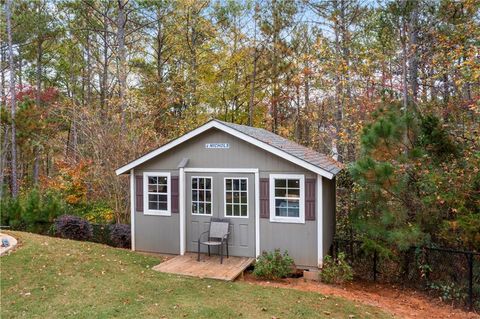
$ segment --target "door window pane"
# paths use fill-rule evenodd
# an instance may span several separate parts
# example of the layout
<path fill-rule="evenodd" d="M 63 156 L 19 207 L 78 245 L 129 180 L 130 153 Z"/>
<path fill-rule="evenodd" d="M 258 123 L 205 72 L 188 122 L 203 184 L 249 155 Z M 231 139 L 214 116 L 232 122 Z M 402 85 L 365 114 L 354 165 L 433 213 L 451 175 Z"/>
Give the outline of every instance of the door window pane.
<path fill-rule="evenodd" d="M 192 190 L 192 214 L 208 215 L 212 215 L 212 181 L 211 177 L 192 177 L 192 184 L 191 182 Z"/>
<path fill-rule="evenodd" d="M 248 178 L 225 178 L 225 216 L 230 217 L 248 217 Z"/>

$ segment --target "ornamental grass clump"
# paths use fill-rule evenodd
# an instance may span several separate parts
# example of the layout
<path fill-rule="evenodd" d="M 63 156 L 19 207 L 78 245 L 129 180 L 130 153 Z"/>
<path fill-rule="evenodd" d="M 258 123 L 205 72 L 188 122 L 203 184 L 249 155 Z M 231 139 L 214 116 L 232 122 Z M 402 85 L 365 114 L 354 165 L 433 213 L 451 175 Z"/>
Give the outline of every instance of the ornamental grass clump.
<path fill-rule="evenodd" d="M 286 250 L 282 255 L 279 249 L 276 249 L 272 252 L 268 252 L 264 251 L 261 256 L 257 258 L 254 268 L 253 275 L 258 278 L 266 279 L 271 280 L 275 280 L 286 277 L 293 273 L 294 269 L 294 264 L 293 259 L 289 256 Z"/>
<path fill-rule="evenodd" d="M 86 220 L 76 216 L 70 215 L 62 215 L 56 219 L 54 225 L 54 229 L 55 235 L 60 237 L 69 239 L 85 241 L 91 239 L 93 235 L 93 230 L 91 224 Z"/>

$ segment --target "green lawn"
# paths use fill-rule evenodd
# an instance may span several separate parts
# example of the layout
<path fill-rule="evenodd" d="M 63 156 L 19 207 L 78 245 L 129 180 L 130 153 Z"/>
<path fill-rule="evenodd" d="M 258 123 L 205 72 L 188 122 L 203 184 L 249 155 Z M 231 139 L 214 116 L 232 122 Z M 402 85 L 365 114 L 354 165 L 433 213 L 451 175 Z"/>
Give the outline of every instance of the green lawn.
<path fill-rule="evenodd" d="M 1 257 L 1 313 L 0 318 L 109 318 L 113 317 L 192 318 L 346 318 L 352 315 L 356 318 L 390 318 L 377 308 L 362 305 L 338 298 L 325 298 L 320 294 L 296 291 L 288 289 L 268 288 L 240 282 L 230 283 L 212 280 L 205 280 L 158 273 L 150 268 L 160 262 L 159 258 L 92 243 L 71 241 L 20 232 L 8 232 L 19 239 L 20 245 L 12 255 Z"/>

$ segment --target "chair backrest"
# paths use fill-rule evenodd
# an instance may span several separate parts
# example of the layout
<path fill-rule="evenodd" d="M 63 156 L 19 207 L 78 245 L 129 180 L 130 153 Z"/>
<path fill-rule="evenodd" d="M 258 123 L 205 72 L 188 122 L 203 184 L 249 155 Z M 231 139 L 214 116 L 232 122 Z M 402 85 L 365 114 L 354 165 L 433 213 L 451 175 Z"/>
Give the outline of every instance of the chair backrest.
<path fill-rule="evenodd" d="M 209 233 L 209 237 L 212 238 L 216 238 L 220 239 L 222 238 L 228 233 L 229 229 L 229 220 L 224 218 L 211 218 Z"/>

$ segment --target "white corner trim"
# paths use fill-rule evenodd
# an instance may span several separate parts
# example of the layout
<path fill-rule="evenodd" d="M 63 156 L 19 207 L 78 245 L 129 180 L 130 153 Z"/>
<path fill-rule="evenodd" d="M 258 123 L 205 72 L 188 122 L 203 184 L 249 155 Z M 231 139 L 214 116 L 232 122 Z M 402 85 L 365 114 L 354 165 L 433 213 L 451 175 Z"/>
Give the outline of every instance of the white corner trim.
<path fill-rule="evenodd" d="M 185 177 L 184 168 L 180 168 L 179 171 L 179 222 L 180 232 L 179 230 L 180 238 L 180 255 L 184 255 L 186 250 L 186 235 L 185 228 L 186 224 L 185 201 Z"/>
<path fill-rule="evenodd" d="M 131 250 L 135 252 L 135 199 L 135 195 L 136 197 L 135 191 L 136 189 L 135 184 L 135 180 L 134 169 L 130 169 L 130 199 L 131 225 Z"/>
<path fill-rule="evenodd" d="M 143 191 L 144 197 L 143 195 L 144 205 L 144 215 L 165 216 L 171 216 L 171 176 L 170 172 L 154 172 L 150 171 L 143 173 Z M 148 176 L 152 176 L 167 177 L 167 210 L 153 210 L 149 209 L 148 202 L 149 195 L 148 188 Z"/>
<path fill-rule="evenodd" d="M 317 219 L 317 252 L 318 266 L 320 269 L 323 265 L 323 259 L 324 255 L 323 248 L 323 180 L 321 175 L 317 175 L 317 216 L 316 221 Z"/>
<path fill-rule="evenodd" d="M 269 190 L 270 204 L 269 202 L 270 210 L 270 222 L 291 223 L 298 223 L 305 224 L 305 176 L 300 174 L 269 174 Z M 299 194 L 300 192 L 299 205 L 299 217 L 284 217 L 275 215 L 275 179 L 300 179 L 300 187 Z"/>
<path fill-rule="evenodd" d="M 193 130 L 155 150 L 150 152 L 139 158 L 117 169 L 115 174 L 120 175 L 139 165 L 172 148 L 212 128 L 216 128 L 231 135 L 265 150 L 282 158 L 306 169 L 329 179 L 333 178 L 335 175 L 310 163 L 294 156 L 280 149 L 263 142 L 221 123 L 217 121 L 213 120 Z"/>
<path fill-rule="evenodd" d="M 255 171 L 255 256 L 258 257 L 260 256 L 260 179 L 258 169 L 256 173 Z"/>

